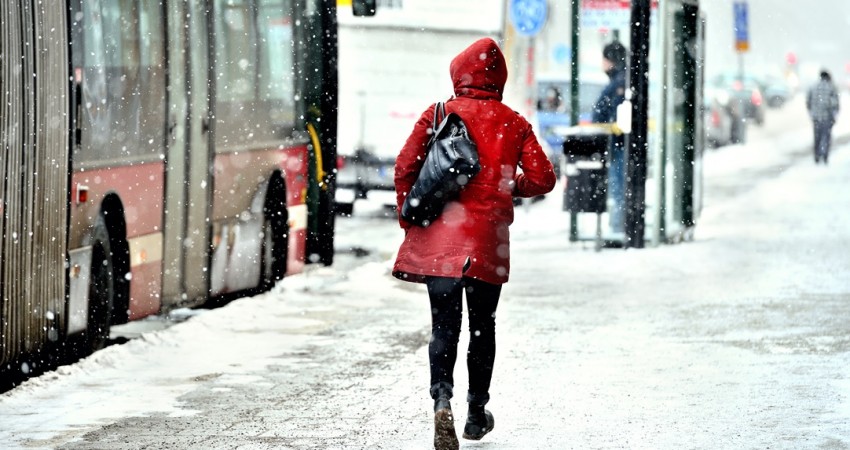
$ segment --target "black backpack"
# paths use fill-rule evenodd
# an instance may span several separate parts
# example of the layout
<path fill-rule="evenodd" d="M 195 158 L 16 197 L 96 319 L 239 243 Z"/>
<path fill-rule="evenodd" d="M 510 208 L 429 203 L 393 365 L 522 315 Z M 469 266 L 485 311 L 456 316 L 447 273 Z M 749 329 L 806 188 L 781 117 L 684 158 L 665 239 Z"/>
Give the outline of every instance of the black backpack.
<path fill-rule="evenodd" d="M 423 166 L 416 181 L 404 201 L 401 211 L 401 217 L 408 222 L 425 228 L 440 215 L 447 202 L 456 198 L 458 194 L 480 170 L 477 147 L 470 137 L 466 125 L 456 113 L 445 114 L 443 101 L 435 105 L 434 118 L 432 124 L 433 133 L 428 145 L 428 152 Z M 439 117 L 444 117 L 440 122 Z"/>

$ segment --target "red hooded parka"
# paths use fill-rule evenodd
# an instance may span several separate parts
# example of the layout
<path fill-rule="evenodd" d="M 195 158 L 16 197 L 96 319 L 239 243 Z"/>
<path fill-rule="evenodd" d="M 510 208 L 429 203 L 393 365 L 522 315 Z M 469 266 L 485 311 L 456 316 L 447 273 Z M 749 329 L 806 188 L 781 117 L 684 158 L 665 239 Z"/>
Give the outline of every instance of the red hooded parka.
<path fill-rule="evenodd" d="M 496 42 L 488 37 L 475 42 L 452 60 L 450 70 L 455 96 L 445 103 L 446 114 L 454 112 L 463 119 L 478 150 L 481 170 L 466 186 L 456 200 L 448 203 L 440 216 L 427 227 L 415 226 L 399 218 L 400 224 L 406 234 L 395 263 L 393 274 L 403 280 L 423 283 L 426 276 L 458 278 L 465 276 L 496 284 L 507 283 L 510 269 L 509 226 L 513 220 L 513 197 L 531 197 L 547 193 L 553 189 L 556 179 L 552 166 L 537 140 L 529 123 L 517 113 L 500 102 L 508 74 L 505 59 Z M 396 160 L 395 173 L 395 186 L 399 211 L 423 164 L 431 131 L 435 105 L 431 105 L 420 117 Z"/>

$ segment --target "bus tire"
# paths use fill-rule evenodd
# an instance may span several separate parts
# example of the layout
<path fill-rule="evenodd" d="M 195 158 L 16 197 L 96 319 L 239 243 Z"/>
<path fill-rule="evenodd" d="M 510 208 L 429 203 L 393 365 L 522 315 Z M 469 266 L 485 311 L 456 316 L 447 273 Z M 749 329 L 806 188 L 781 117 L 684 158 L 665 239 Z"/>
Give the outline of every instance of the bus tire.
<path fill-rule="evenodd" d="M 127 277 L 130 272 L 130 261 L 129 246 L 127 240 L 123 238 L 116 238 L 116 234 L 109 233 L 109 243 L 110 257 L 113 286 L 112 291 L 112 298 L 110 312 L 110 324 L 115 325 L 126 324 L 129 320 L 130 298 L 130 279 Z M 122 221 L 121 226 L 124 226 Z"/>
<path fill-rule="evenodd" d="M 106 346 L 110 331 L 110 323 L 115 295 L 115 280 L 114 267 L 111 255 L 111 248 L 109 236 L 103 217 L 100 216 L 94 228 L 93 237 L 91 269 L 89 283 L 88 314 L 87 326 L 83 333 L 81 356 L 87 355 Z"/>
<path fill-rule="evenodd" d="M 286 190 L 282 178 L 275 178 L 280 181 L 270 182 L 265 199 L 263 213 L 264 217 L 262 255 L 261 278 L 259 285 L 261 291 L 268 291 L 279 281 L 283 279 L 286 273 L 289 242 L 289 235 L 288 212 L 286 206 Z"/>

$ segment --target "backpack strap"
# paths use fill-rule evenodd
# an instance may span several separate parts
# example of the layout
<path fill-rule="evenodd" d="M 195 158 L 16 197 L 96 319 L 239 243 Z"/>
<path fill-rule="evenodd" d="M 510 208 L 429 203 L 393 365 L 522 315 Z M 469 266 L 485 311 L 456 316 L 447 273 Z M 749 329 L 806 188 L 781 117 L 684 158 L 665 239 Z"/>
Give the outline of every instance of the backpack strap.
<path fill-rule="evenodd" d="M 436 134 L 437 128 L 438 130 L 439 125 L 445 117 L 444 102 L 437 102 L 435 105 L 434 116 L 432 124 L 432 129 Z"/>
<path fill-rule="evenodd" d="M 432 131 L 428 141 L 427 147 L 429 150 L 431 146 L 436 138 L 438 129 L 440 124 L 445 117 L 445 110 L 443 102 L 436 102 L 434 109 L 434 116 L 432 120 Z"/>

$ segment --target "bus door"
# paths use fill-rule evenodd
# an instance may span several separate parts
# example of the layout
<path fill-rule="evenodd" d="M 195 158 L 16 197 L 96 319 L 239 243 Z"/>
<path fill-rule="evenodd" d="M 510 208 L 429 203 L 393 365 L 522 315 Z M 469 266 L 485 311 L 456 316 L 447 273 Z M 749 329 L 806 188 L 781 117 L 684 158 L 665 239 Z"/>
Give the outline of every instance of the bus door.
<path fill-rule="evenodd" d="M 169 11 L 170 94 L 169 116 L 170 142 L 167 156 L 168 162 L 164 249 L 163 286 L 163 305 L 196 304 L 208 297 L 209 279 L 210 225 L 208 221 L 211 199 L 211 128 L 210 81 L 209 6 L 206 1 L 174 2 Z"/>

